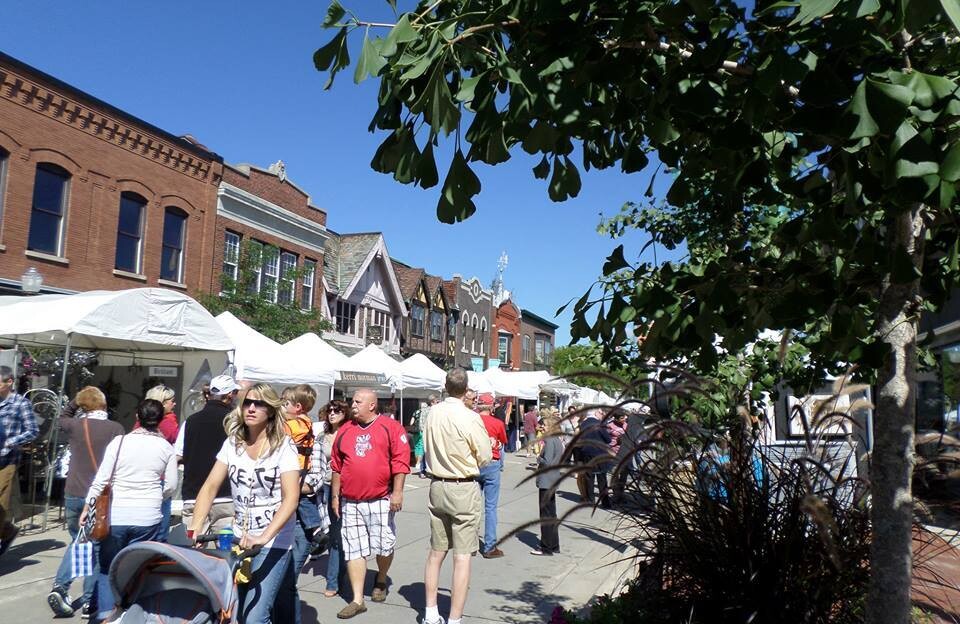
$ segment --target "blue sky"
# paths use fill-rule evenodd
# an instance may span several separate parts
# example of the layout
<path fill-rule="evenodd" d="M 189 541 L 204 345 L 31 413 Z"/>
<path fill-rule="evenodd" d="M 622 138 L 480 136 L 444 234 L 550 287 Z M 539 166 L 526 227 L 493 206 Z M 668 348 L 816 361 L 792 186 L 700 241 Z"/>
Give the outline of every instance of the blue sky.
<path fill-rule="evenodd" d="M 383 231 L 391 256 L 448 278 L 455 273 L 491 282 L 500 253 L 506 251 L 510 259 L 504 279 L 519 305 L 549 319 L 569 299 L 580 296 L 599 274 L 604 258 L 623 241 L 632 260 L 646 239 L 640 232 L 616 242 L 594 232 L 601 213 L 613 215 L 626 200 L 640 199 L 648 181 L 647 172 L 627 176 L 615 171 L 585 173 L 579 198 L 555 204 L 547 197 L 545 181 L 535 180 L 530 170 L 539 161 L 515 148 L 512 160 L 495 167 L 475 167 L 483 185 L 476 214 L 464 223 L 446 226 L 435 219 L 438 186 L 427 191 L 398 183 L 369 169 L 370 159 L 385 135 L 368 134 L 367 127 L 375 108 L 377 80 L 353 85 L 352 69 L 339 75 L 331 91 L 322 91 L 327 76 L 313 69 L 312 53 L 332 35 L 320 28 L 327 1 L 141 2 L 110 0 L 82 3 L 42 0 L 5 0 L 0 27 L 0 50 L 175 134 L 190 133 L 230 163 L 252 163 L 264 167 L 281 158 L 286 164 L 289 178 L 311 194 L 314 204 L 328 211 L 328 227 L 339 232 Z M 343 0 L 364 19 L 390 19 L 386 3 L 369 0 Z M 568 342 L 570 314 L 558 317 L 557 345 Z M 437 162 L 442 176 L 447 163 Z"/>

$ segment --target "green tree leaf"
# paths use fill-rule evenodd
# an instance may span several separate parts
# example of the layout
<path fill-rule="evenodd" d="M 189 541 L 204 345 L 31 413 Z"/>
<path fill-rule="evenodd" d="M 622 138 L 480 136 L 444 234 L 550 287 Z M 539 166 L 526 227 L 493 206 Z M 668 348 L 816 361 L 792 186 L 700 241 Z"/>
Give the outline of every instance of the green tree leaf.
<path fill-rule="evenodd" d="M 387 62 L 381 56 L 374 41 L 369 39 L 369 33 L 365 33 L 361 50 L 361 54 L 356 66 L 354 76 L 354 81 L 357 85 L 364 80 L 368 76 L 375 77 Z"/>
<path fill-rule="evenodd" d="M 952 23 L 957 32 L 960 33 L 960 4 L 955 0 L 940 0 L 940 4 L 944 12 Z"/>
<path fill-rule="evenodd" d="M 481 185 L 479 180 L 470 168 L 461 151 L 457 150 L 454 155 L 444 183 L 437 209 L 437 215 L 439 220 L 444 223 L 453 223 L 467 219 L 477 210 L 472 198 L 480 192 Z"/>

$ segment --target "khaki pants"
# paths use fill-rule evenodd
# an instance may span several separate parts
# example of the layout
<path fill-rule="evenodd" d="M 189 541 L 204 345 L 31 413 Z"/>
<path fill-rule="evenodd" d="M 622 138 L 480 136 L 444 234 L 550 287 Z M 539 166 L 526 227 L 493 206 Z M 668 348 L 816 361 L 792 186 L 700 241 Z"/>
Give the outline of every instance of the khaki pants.
<path fill-rule="evenodd" d="M 15 490 L 18 490 L 19 486 L 16 469 L 17 465 L 13 463 L 0 468 L 0 539 L 6 539 L 15 528 L 13 522 L 14 518 L 13 505 Z"/>
<path fill-rule="evenodd" d="M 454 554 L 471 554 L 478 550 L 480 518 L 483 508 L 483 498 L 479 487 L 476 481 L 450 482 L 435 480 L 430 484 L 428 509 L 431 531 L 430 545 L 432 550 L 437 551 L 453 550 Z"/>
<path fill-rule="evenodd" d="M 219 502 L 212 505 L 209 513 L 197 535 L 201 535 L 211 530 L 215 532 L 223 529 L 232 527 L 234 518 L 234 506 L 233 502 Z M 185 530 L 189 530 L 192 526 L 194 518 L 193 513 L 195 506 L 195 502 L 184 502 L 182 512 L 182 522 Z"/>

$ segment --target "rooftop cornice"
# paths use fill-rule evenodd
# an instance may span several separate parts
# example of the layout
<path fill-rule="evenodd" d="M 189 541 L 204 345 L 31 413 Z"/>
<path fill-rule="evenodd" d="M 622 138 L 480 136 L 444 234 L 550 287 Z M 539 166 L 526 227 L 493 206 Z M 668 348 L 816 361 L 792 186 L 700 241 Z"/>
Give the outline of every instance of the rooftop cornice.
<path fill-rule="evenodd" d="M 123 148 L 142 157 L 199 180 L 212 182 L 211 171 L 213 162 L 223 162 L 220 157 L 138 119 L 81 91 L 0 53 L 0 98 L 111 144 Z"/>

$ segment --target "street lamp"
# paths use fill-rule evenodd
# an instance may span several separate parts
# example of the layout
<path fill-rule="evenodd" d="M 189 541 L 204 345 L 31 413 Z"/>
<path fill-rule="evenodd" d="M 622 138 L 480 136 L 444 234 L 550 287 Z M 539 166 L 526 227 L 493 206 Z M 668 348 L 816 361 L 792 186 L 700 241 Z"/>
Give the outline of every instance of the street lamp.
<path fill-rule="evenodd" d="M 41 286 L 43 282 L 43 278 L 39 271 L 34 267 L 30 267 L 21 275 L 21 287 L 23 292 L 29 294 L 37 294 L 40 290 Z"/>

